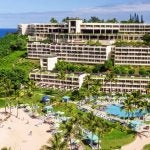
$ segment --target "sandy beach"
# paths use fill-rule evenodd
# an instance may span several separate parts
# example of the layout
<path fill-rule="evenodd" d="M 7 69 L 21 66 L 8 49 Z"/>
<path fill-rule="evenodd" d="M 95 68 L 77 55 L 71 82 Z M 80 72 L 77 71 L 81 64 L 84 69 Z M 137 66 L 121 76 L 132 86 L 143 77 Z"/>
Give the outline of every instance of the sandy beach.
<path fill-rule="evenodd" d="M 135 140 L 131 143 L 122 147 L 121 150 L 142 150 L 143 148 L 146 144 L 150 144 L 150 130 L 149 128 L 148 132 L 142 133 L 145 134 L 141 136 L 137 136 Z"/>
<path fill-rule="evenodd" d="M 40 149 L 42 145 L 46 144 L 48 140 L 51 136 L 51 134 L 47 132 L 46 131 L 50 129 L 49 125 L 43 123 L 37 126 L 38 123 L 42 122 L 41 120 L 37 119 L 32 119 L 27 113 L 22 110 L 24 109 L 19 109 L 19 116 L 20 117 L 16 118 L 16 109 L 12 109 L 12 114 L 8 120 L 0 124 L 0 148 L 5 147 L 11 147 L 12 150 L 38 150 Z M 3 118 L 4 118 L 4 114 L 1 113 L 4 112 L 4 109 L 0 109 L 0 119 Z"/>

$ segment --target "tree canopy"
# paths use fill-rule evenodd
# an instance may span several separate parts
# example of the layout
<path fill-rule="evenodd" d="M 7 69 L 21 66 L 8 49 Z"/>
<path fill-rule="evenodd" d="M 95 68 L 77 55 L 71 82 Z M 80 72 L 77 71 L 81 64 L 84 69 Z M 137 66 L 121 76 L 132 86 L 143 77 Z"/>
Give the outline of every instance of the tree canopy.
<path fill-rule="evenodd" d="M 55 18 L 51 18 L 50 21 L 50 23 L 58 23 L 58 22 Z"/>

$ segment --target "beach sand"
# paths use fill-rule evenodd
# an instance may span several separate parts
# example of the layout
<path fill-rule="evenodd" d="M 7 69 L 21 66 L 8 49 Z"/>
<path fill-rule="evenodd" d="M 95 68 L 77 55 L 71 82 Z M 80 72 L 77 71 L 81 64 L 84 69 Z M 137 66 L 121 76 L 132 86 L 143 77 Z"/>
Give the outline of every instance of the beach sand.
<path fill-rule="evenodd" d="M 12 109 L 12 114 L 10 118 L 6 121 L 0 124 L 0 149 L 3 147 L 11 147 L 12 150 L 39 150 L 43 144 L 44 146 L 51 137 L 51 134 L 47 132 L 46 131 L 50 129 L 49 125 L 47 124 L 42 123 L 41 125 L 35 126 L 37 124 L 41 121 L 42 122 L 41 120 L 37 119 L 32 119 L 27 113 L 22 110 L 24 109 L 19 109 L 19 118 L 16 118 L 16 109 Z M 0 118 L 3 118 L 5 116 L 1 112 L 4 112 L 4 109 L 0 109 L 0 114 Z"/>
<path fill-rule="evenodd" d="M 145 135 L 141 136 L 137 136 L 135 140 L 131 143 L 122 147 L 121 150 L 142 150 L 143 148 L 146 144 L 150 144 L 150 130 L 149 128 L 148 132 L 142 133 L 146 135 L 144 136 Z"/>

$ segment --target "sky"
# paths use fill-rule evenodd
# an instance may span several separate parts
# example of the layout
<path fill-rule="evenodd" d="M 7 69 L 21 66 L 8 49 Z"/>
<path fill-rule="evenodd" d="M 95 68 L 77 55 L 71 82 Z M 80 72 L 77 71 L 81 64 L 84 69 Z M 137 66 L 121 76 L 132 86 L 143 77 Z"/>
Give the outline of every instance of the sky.
<path fill-rule="evenodd" d="M 138 13 L 139 15 L 143 14 L 145 22 L 150 22 L 150 0 L 2 0 L 0 6 L 0 28 L 17 28 L 17 25 L 23 23 L 34 23 L 49 22 L 50 18 L 53 17 L 60 21 L 62 20 L 60 19 L 67 17 L 67 16 L 71 17 L 90 18 L 90 16 L 96 16 L 100 18 L 101 19 L 110 19 L 115 17 L 119 20 L 126 20 L 129 18 L 130 12 L 131 14 Z"/>

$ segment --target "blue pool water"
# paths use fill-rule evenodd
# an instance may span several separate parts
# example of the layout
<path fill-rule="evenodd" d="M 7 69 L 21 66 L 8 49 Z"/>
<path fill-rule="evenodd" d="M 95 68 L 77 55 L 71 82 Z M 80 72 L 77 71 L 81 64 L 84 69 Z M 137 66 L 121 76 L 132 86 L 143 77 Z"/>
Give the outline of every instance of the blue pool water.
<path fill-rule="evenodd" d="M 121 108 L 123 106 L 121 105 L 108 105 L 106 108 L 106 112 L 109 114 L 114 115 L 120 117 L 126 118 L 129 117 L 129 118 L 134 117 L 141 117 L 147 112 L 142 112 L 139 110 L 137 110 L 132 113 L 127 114 L 129 113 L 127 112 Z"/>

